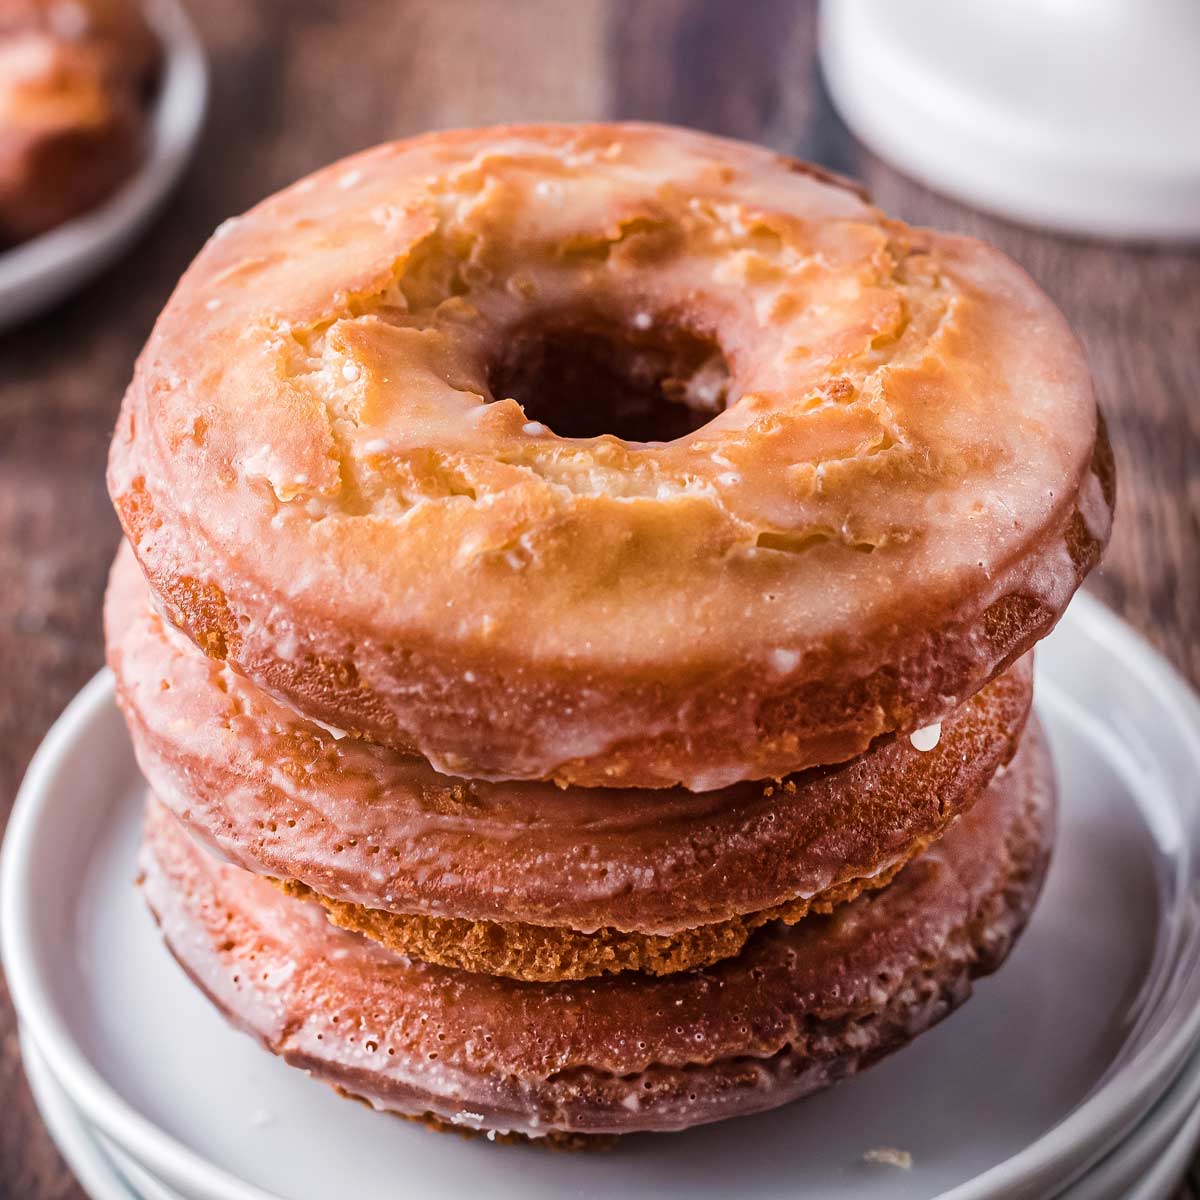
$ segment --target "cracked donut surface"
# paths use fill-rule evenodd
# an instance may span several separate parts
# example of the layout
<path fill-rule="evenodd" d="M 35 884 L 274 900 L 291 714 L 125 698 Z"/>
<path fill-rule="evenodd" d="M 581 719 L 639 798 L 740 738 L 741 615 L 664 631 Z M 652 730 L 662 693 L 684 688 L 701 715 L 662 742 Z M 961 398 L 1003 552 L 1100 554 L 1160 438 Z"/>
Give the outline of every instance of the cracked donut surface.
<path fill-rule="evenodd" d="M 128 537 L 166 614 L 208 652 L 319 720 L 474 780 L 549 779 L 574 786 L 712 789 L 852 758 L 879 736 L 936 722 L 1048 631 L 1108 537 L 1113 492 L 1111 462 L 1081 352 L 1050 302 L 1016 266 L 985 245 L 889 222 L 848 186 L 766 151 L 677 129 L 617 125 L 520 127 L 433 135 L 372 150 L 313 175 L 220 229 L 183 278 L 142 355 L 112 444 L 109 484 Z"/>

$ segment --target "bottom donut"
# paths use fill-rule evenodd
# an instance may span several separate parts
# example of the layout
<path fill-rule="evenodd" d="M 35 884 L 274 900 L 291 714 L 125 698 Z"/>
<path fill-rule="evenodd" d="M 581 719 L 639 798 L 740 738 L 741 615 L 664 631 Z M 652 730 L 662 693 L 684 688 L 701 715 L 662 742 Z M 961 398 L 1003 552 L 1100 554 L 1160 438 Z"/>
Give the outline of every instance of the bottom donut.
<path fill-rule="evenodd" d="M 319 905 L 287 896 L 269 882 L 212 858 L 157 801 L 149 804 L 142 855 L 143 892 L 175 957 L 229 1019 L 293 1065 L 379 1109 L 494 1135 L 517 1134 L 573 1144 L 583 1136 L 674 1130 L 772 1108 L 852 1075 L 935 1025 L 970 994 L 972 980 L 999 967 L 1034 907 L 1052 845 L 1055 803 L 1052 769 L 1039 729 L 1031 726 L 1016 757 L 942 840 L 904 868 L 887 888 L 793 926 L 774 923 L 757 931 L 739 955 L 702 969 L 655 977 L 631 973 L 591 980 L 531 983 L 416 962 L 329 923 Z"/>

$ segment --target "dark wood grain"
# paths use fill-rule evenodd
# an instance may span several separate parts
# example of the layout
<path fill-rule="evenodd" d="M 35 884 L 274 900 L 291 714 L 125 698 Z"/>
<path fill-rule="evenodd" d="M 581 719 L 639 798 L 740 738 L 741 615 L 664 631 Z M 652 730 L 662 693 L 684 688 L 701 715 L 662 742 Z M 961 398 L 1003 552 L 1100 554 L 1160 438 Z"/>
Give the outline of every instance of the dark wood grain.
<path fill-rule="evenodd" d="M 637 117 L 678 122 L 763 142 L 863 178 L 884 207 L 908 219 L 983 235 L 1022 262 L 1060 304 L 1087 346 L 1121 470 L 1119 511 L 1112 549 L 1091 587 L 1151 638 L 1195 682 L 1200 675 L 1200 258 L 1177 251 L 1113 247 L 1047 236 L 975 213 L 905 180 L 857 146 L 833 114 L 814 66 L 814 9 L 798 0 L 411 0 L 194 0 L 193 7 L 213 61 L 213 103 L 198 157 L 165 214 L 118 266 L 56 311 L 0 339 L 0 817 L 6 814 L 27 760 L 51 720 L 102 661 L 98 610 L 106 571 L 118 535 L 102 486 L 106 444 L 136 353 L 179 273 L 218 222 L 318 164 L 372 143 L 430 128 L 508 120 Z M 12 1011 L 0 986 L 0 1197 L 34 1200 L 80 1196 L 38 1120 L 21 1074 Z"/>

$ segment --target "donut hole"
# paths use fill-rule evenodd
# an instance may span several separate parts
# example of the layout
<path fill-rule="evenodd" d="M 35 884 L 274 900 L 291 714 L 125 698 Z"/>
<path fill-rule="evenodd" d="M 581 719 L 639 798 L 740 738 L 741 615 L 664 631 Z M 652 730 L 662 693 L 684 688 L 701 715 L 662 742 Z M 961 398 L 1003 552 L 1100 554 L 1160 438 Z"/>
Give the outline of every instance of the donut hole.
<path fill-rule="evenodd" d="M 669 442 L 701 428 L 728 406 L 731 381 L 729 365 L 716 338 L 671 321 L 657 322 L 644 313 L 622 322 L 595 315 L 576 314 L 568 316 L 537 316 L 512 329 L 503 340 L 505 348 L 488 367 L 488 385 L 494 399 L 516 399 L 530 421 L 539 422 L 561 437 L 584 438 L 611 435 L 630 442 Z"/>

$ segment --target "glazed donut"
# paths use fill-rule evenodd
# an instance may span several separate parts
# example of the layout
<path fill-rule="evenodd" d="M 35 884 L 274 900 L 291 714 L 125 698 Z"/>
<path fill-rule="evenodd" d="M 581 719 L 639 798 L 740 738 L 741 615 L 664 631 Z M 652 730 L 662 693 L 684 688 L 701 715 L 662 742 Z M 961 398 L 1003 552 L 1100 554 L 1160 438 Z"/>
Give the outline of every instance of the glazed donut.
<path fill-rule="evenodd" d="M 126 532 L 167 614 L 201 646 L 316 719 L 427 759 L 441 772 L 478 778 L 707 790 L 850 758 L 883 733 L 928 725 L 963 700 L 1050 629 L 1109 535 L 1113 474 L 1082 354 L 1053 305 L 1013 263 L 981 244 L 888 222 L 849 186 L 764 150 L 678 129 L 633 125 L 509 127 L 436 134 L 374 149 L 315 174 L 222 226 L 189 269 L 155 327 L 126 396 L 110 456 L 109 487 Z"/>
<path fill-rule="evenodd" d="M 150 808 L 142 857 L 144 893 L 178 961 L 233 1022 L 294 1065 L 379 1108 L 492 1132 L 605 1134 L 676 1129 L 771 1108 L 845 1077 L 911 1040 L 967 998 L 973 978 L 999 966 L 1031 910 L 1046 864 L 1053 824 L 1052 772 L 1036 731 L 1030 731 L 1011 767 L 934 848 L 903 870 L 888 888 L 795 926 L 773 924 L 757 932 L 741 955 L 708 968 L 659 978 L 625 975 L 584 983 L 530 984 L 414 962 L 328 924 L 319 909 L 282 895 L 266 882 L 206 855 L 160 805 Z"/>
<path fill-rule="evenodd" d="M 127 84 L 137 89 L 153 81 L 161 65 L 162 51 L 159 39 L 147 20 L 144 4 L 136 0 L 4 0 L 0 7 L 0 39 L 18 35 L 37 34 L 46 36 L 65 46 L 85 47 L 93 54 L 107 80 Z"/>
<path fill-rule="evenodd" d="M 108 656 L 140 766 L 156 795 L 197 836 L 233 864 L 278 879 L 294 895 L 319 898 L 335 921 L 426 961 L 534 980 L 577 978 L 622 970 L 670 973 L 736 954 L 754 928 L 773 918 L 794 921 L 882 885 L 972 803 L 1015 750 L 1029 709 L 1032 687 L 1031 662 L 1023 659 L 946 717 L 936 748 L 923 752 L 902 736 L 836 768 L 815 768 L 777 784 L 743 783 L 714 792 L 560 789 L 549 783 L 487 783 L 438 775 L 428 764 L 380 746 L 335 736 L 264 693 L 219 660 L 207 658 L 157 613 L 132 554 L 125 547 L 115 562 L 104 610 Z"/>
<path fill-rule="evenodd" d="M 126 532 L 167 614 L 203 648 L 319 720 L 427 759 L 441 772 L 478 778 L 706 790 L 853 757 L 881 734 L 933 723 L 1048 631 L 1109 535 L 1113 476 L 1082 353 L 1052 304 L 1015 265 L 983 244 L 889 223 L 850 188 L 770 152 L 674 128 L 616 125 L 491 129 L 438 134 L 380 147 L 317 173 L 222 226 L 189 269 L 155 327 L 126 396 L 110 457 L 109 486 Z"/>
<path fill-rule="evenodd" d="M 132 173 L 142 155 L 148 111 L 161 66 L 161 46 L 135 0 L 5 0 L 0 6 L 0 248 L 23 241 L 86 211 L 103 201 Z"/>

